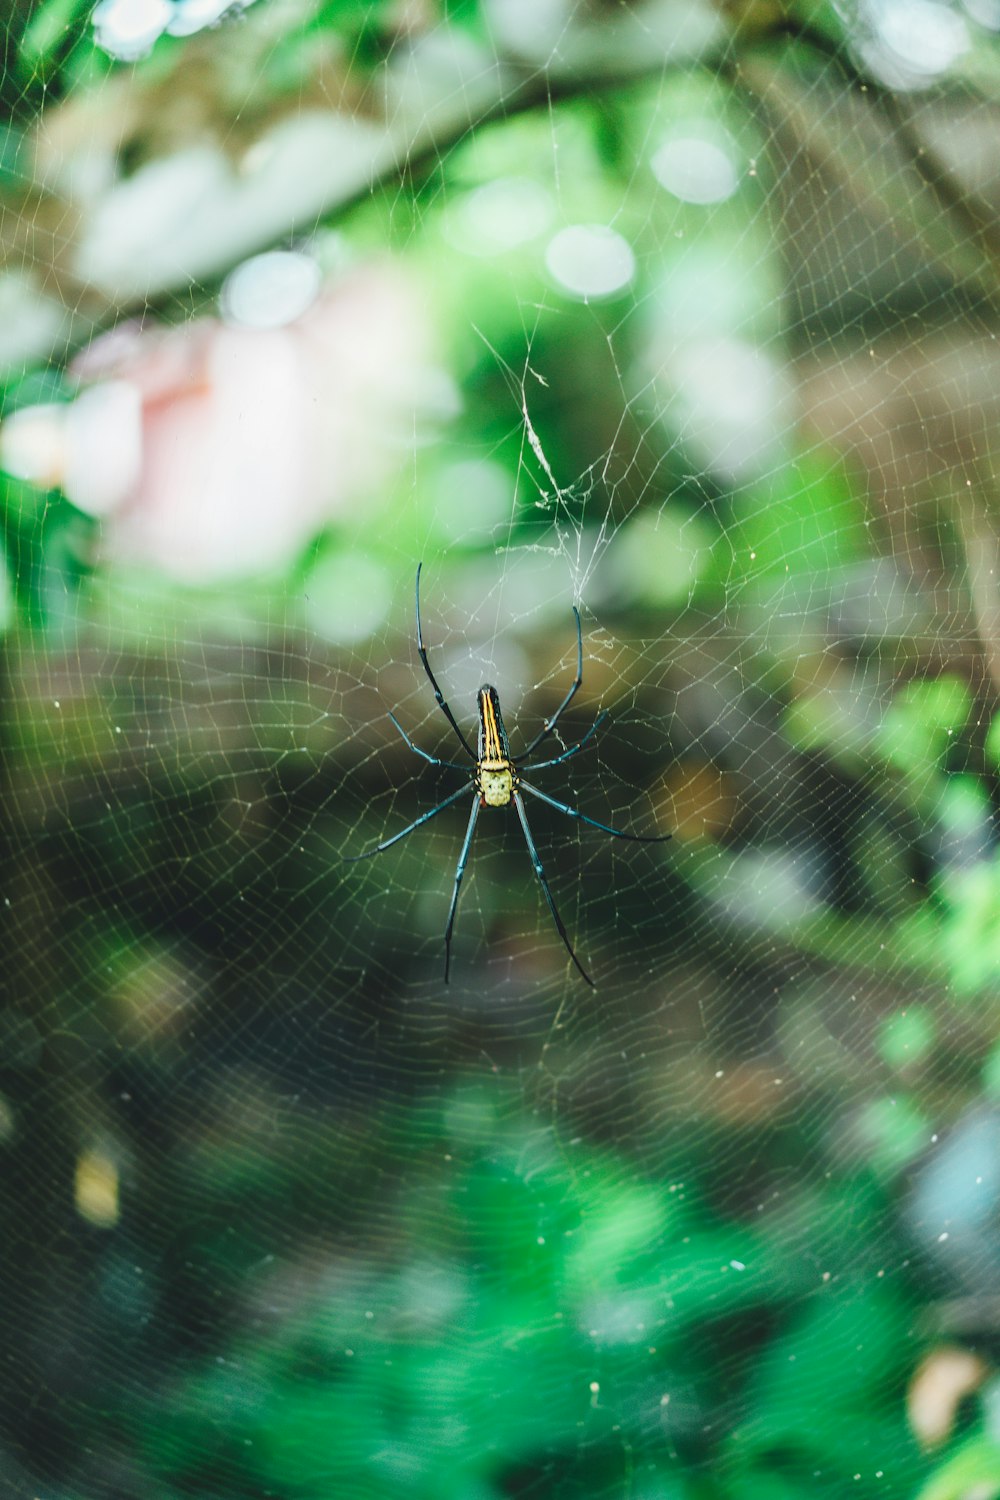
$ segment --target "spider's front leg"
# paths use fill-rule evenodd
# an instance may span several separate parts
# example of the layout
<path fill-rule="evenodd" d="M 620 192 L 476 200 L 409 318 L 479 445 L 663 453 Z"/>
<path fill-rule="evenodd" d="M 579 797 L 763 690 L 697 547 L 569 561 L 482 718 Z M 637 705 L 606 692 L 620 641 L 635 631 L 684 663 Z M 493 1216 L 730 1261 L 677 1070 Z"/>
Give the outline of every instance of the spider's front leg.
<path fill-rule="evenodd" d="M 563 712 L 569 705 L 582 683 L 583 675 L 582 631 L 579 610 L 573 605 L 573 612 L 576 624 L 577 642 L 577 669 L 574 681 L 556 711 L 551 718 L 545 721 L 541 730 L 525 749 L 519 759 L 527 759 L 548 735 L 554 731 Z"/>
<path fill-rule="evenodd" d="M 468 767 L 464 764 L 448 761 L 432 756 L 413 741 L 406 732 L 391 710 L 387 710 L 389 718 L 409 748 L 429 763 L 436 766 L 467 771 Z"/>
<path fill-rule="evenodd" d="M 422 567 L 422 561 L 417 567 L 415 591 L 416 607 L 417 649 L 426 675 L 434 692 L 437 703 L 450 725 L 471 759 L 475 760 L 476 756 L 462 730 L 458 724 L 443 694 L 430 666 L 426 649 L 423 640 L 420 607 L 420 579 Z"/>

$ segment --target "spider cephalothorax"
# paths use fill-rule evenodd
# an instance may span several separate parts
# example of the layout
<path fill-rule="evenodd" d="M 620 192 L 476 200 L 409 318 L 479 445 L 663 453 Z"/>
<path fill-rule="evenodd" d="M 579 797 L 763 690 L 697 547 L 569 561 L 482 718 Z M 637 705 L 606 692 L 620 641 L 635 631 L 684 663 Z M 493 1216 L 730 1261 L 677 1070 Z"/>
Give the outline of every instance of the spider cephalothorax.
<path fill-rule="evenodd" d="M 536 875 L 561 940 L 578 972 L 592 988 L 594 983 L 579 961 L 560 917 L 530 830 L 522 796 L 526 792 L 565 814 L 621 839 L 646 843 L 664 842 L 670 835 L 643 836 L 630 834 L 602 823 L 557 800 L 525 781 L 519 770 L 547 736 L 551 734 L 582 683 L 582 633 L 579 611 L 573 606 L 577 636 L 577 673 L 560 706 L 517 758 L 511 756 L 496 689 L 486 683 L 477 694 L 479 726 L 476 752 L 459 726 L 431 670 L 423 642 L 420 609 L 420 563 L 416 576 L 416 611 L 417 651 L 437 702 L 473 765 L 472 778 L 456 791 L 398 833 L 363 854 L 347 857 L 351 860 L 367 859 L 387 849 L 473 789 L 472 807 L 455 874 L 451 904 L 445 932 L 445 983 L 449 978 L 451 940 L 460 889 L 480 808 L 502 808 L 514 804 Z M 533 772 L 559 765 L 583 749 L 605 717 L 603 712 L 580 740 L 554 758 L 531 766 Z M 416 746 L 391 711 L 389 718 L 409 747 L 432 765 L 467 771 L 463 763 L 443 761 Z"/>

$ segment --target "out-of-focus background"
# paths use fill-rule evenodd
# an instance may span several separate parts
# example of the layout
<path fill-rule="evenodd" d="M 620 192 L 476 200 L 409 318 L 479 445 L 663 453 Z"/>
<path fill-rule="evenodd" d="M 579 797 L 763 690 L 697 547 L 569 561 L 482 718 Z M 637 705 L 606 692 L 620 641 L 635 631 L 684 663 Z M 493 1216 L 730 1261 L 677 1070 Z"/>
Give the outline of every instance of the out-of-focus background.
<path fill-rule="evenodd" d="M 642 0 L 254 0 L 13 0 L 0 27 L 0 517 L 2 524 L 0 1175 L 0 1493 L 22 1500 L 796 1500 L 799 1496 L 979 1500 L 1000 1495 L 1000 506 L 1000 4 L 995 0 Z M 568 961 L 512 813 L 483 811 L 462 891 L 446 987 L 444 933 L 468 795 L 375 859 L 351 863 L 463 785 L 405 745 L 389 712 L 426 756 L 464 761 L 416 654 L 413 581 L 421 560 L 424 643 L 461 727 L 474 737 L 476 688 L 496 683 L 515 752 L 537 735 L 573 683 L 580 609 L 584 683 L 546 747 L 553 759 L 609 713 L 581 753 L 536 775 L 547 795 L 661 844 L 620 842 L 535 800 L 528 811 L 553 894 L 593 992 Z"/>

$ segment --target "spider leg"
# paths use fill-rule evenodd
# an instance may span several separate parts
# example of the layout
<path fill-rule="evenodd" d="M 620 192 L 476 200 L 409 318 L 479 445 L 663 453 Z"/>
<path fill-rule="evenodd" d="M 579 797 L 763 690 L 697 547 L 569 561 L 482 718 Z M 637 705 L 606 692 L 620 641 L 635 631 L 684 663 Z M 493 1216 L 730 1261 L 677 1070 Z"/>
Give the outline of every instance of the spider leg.
<path fill-rule="evenodd" d="M 558 911 L 530 830 L 525 809 L 521 798 L 515 790 L 512 797 L 520 822 L 534 870 L 558 932 L 565 947 L 576 968 L 587 984 L 592 988 L 596 988 L 594 982 L 584 969 L 573 949 L 566 930 Z"/>
<path fill-rule="evenodd" d="M 355 862 L 372 857 L 386 850 L 420 826 L 425 823 L 452 804 L 467 792 L 469 784 L 461 787 L 431 810 L 419 817 L 405 828 L 388 839 L 379 844 L 374 848 L 358 855 L 345 857 L 345 862 Z"/>
<path fill-rule="evenodd" d="M 608 716 L 607 711 L 603 711 L 598 717 L 592 726 L 577 743 L 553 759 L 530 766 L 532 771 L 543 769 L 558 765 L 567 760 L 583 748 Z M 524 757 L 518 757 L 518 765 L 522 763 Z"/>
<path fill-rule="evenodd" d="M 583 666 L 582 639 L 582 628 L 578 609 L 573 606 L 577 635 L 577 672 L 574 681 L 562 702 L 552 717 L 545 721 L 541 730 L 517 759 L 523 759 L 529 757 L 543 740 L 554 730 L 562 714 L 574 697 L 582 682 Z"/>
<path fill-rule="evenodd" d="M 519 778 L 519 787 L 563 813 L 573 818 L 578 819 L 616 837 L 635 842 L 650 843 L 666 842 L 672 835 L 643 836 L 632 834 L 602 823 L 555 799 Z"/>
<path fill-rule="evenodd" d="M 467 769 L 464 764 L 443 760 L 433 756 L 414 743 L 391 711 L 387 710 L 389 718 L 410 749 L 434 766 L 438 766 L 463 770 Z"/>
<path fill-rule="evenodd" d="M 476 756 L 444 697 L 431 669 L 423 642 L 420 609 L 419 587 L 422 562 L 418 566 L 416 576 L 416 608 L 417 648 L 426 674 L 434 692 L 437 703 L 471 759 L 476 760 Z"/>
<path fill-rule="evenodd" d="M 445 965 L 444 982 L 449 984 L 450 954 L 450 947 L 460 888 L 468 859 L 473 835 L 480 807 L 480 800 L 478 790 L 474 795 L 470 817 L 465 837 L 456 868 L 452 898 L 445 933 Z"/>

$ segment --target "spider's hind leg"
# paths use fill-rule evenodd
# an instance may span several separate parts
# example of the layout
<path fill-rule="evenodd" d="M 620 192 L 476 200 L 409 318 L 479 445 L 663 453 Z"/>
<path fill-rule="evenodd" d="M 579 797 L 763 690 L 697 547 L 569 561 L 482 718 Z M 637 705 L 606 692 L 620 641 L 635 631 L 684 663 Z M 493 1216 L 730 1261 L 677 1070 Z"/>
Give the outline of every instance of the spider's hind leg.
<path fill-rule="evenodd" d="M 451 805 L 469 790 L 464 785 L 429 811 L 423 814 L 402 830 L 376 846 L 372 849 L 357 855 L 344 856 L 345 862 L 356 862 L 370 858 L 386 850 Z"/>
<path fill-rule="evenodd" d="M 450 956 L 450 947 L 460 889 L 468 859 L 473 835 L 480 807 L 480 799 L 478 789 L 474 794 L 470 817 L 465 837 L 456 868 L 452 898 L 445 933 L 445 961 L 444 982 L 449 984 Z"/>
<path fill-rule="evenodd" d="M 565 815 L 584 822 L 612 836 L 634 842 L 647 843 L 667 842 L 673 835 L 636 835 L 605 824 L 583 813 L 569 805 L 558 801 L 521 778 L 519 784 L 522 789 Z"/>
<path fill-rule="evenodd" d="M 534 870 L 558 932 L 573 963 L 587 984 L 592 988 L 596 988 L 594 982 L 583 967 L 571 944 L 565 927 L 559 914 L 531 833 L 521 796 L 515 791 L 512 797 L 520 822 Z"/>

